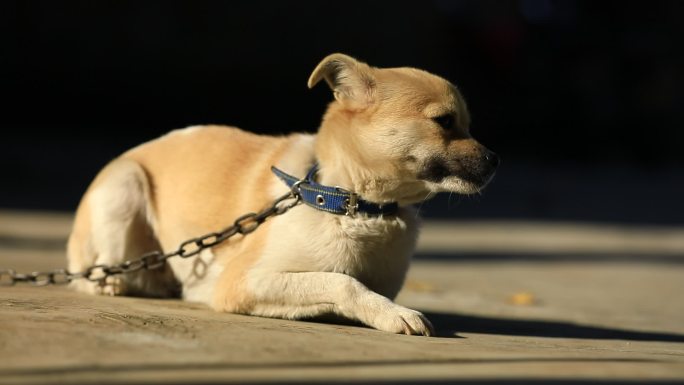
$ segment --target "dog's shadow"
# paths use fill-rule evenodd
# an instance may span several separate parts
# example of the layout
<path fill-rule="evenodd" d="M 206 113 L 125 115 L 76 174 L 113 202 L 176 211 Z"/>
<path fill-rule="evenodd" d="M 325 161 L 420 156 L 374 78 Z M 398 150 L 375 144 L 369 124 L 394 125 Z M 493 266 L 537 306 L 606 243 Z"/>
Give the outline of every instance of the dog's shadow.
<path fill-rule="evenodd" d="M 583 325 L 563 321 L 535 320 L 500 318 L 424 311 L 423 313 L 432 323 L 436 330 L 436 338 L 465 338 L 460 334 L 476 334 L 539 337 L 554 338 L 612 340 L 664 342 L 672 342 L 679 343 L 684 342 L 684 334 L 650 331 L 641 331 Z M 330 315 L 311 318 L 303 321 L 351 326 L 366 327 L 358 322 Z"/>
<path fill-rule="evenodd" d="M 463 338 L 458 334 L 465 333 L 537 337 L 583 339 L 667 342 L 684 342 L 684 334 L 649 331 L 638 331 L 595 326 L 587 326 L 569 322 L 544 320 L 534 320 L 499 318 L 435 312 L 424 312 L 425 316 L 432 322 L 437 332 L 437 337 L 450 338 Z"/>

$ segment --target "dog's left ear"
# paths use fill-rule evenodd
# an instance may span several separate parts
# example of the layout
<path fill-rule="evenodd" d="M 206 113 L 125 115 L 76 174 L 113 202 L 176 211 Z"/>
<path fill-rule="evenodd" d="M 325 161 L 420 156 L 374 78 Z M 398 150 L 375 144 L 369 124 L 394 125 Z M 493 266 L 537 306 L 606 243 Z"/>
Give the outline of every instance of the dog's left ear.
<path fill-rule="evenodd" d="M 325 80 L 333 91 L 336 100 L 348 109 L 355 110 L 359 110 L 364 109 L 373 103 L 376 83 L 370 66 L 344 54 L 336 53 L 328 56 L 321 61 L 314 70 L 308 81 L 308 87 L 312 89 L 321 79 Z"/>

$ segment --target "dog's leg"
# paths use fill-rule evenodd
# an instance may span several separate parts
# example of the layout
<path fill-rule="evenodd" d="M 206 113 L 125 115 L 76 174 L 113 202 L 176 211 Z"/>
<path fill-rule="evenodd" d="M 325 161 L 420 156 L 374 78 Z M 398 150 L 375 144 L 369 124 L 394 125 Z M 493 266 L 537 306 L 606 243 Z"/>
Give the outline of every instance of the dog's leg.
<path fill-rule="evenodd" d="M 421 313 L 396 304 L 389 299 L 372 291 L 356 279 L 345 274 L 325 272 L 275 273 L 252 272 L 250 275 L 248 289 L 254 304 L 250 312 L 254 315 L 295 319 L 333 313 L 356 320 L 380 330 L 396 333 L 434 335 L 434 330 L 428 319 Z"/>
<path fill-rule="evenodd" d="M 75 226 L 69 241 L 69 270 L 73 272 L 82 271 L 91 266 L 100 264 L 111 265 L 119 264 L 127 259 L 136 259 L 144 253 L 161 249 L 149 224 L 150 205 L 148 180 L 142 168 L 135 161 L 119 159 L 107 166 L 98 177 L 78 212 Z M 177 288 L 173 281 L 173 275 L 168 266 L 156 270 L 148 271 L 142 270 L 135 273 L 110 276 L 100 282 L 91 282 L 84 279 L 75 280 L 70 284 L 78 290 L 94 294 L 121 295 L 135 295 L 161 297 L 176 295 Z"/>

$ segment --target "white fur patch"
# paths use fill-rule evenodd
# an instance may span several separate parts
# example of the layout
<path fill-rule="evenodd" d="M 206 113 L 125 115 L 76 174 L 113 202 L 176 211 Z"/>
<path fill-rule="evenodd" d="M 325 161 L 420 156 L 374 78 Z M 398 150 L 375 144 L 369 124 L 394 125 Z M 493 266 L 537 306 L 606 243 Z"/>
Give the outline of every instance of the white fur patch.
<path fill-rule="evenodd" d="M 210 249 L 205 249 L 201 253 L 194 257 L 187 259 L 168 259 L 178 280 L 182 283 L 183 289 L 183 298 L 189 301 L 205 303 L 209 303 L 213 296 L 213 292 L 223 267 L 218 264 L 213 253 Z"/>

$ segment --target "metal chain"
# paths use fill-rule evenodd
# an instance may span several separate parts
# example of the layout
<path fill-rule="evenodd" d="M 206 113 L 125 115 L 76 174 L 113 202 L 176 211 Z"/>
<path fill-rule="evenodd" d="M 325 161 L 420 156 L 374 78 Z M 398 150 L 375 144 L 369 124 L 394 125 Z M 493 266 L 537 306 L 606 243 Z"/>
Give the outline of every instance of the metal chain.
<path fill-rule="evenodd" d="M 27 274 L 18 273 L 10 269 L 0 271 L 0 286 L 12 286 L 18 282 L 30 283 L 38 286 L 66 284 L 76 279 L 86 279 L 93 282 L 105 280 L 108 276 L 132 273 L 143 269 L 148 270 L 157 269 L 165 265 L 167 259 L 174 257 L 188 258 L 198 254 L 203 250 L 217 245 L 237 234 L 246 235 L 256 230 L 269 217 L 283 214 L 300 202 L 301 198 L 298 188 L 294 186 L 291 191 L 275 200 L 269 207 L 257 213 L 248 213 L 236 219 L 232 225 L 218 232 L 214 232 L 182 242 L 176 250 L 165 254 L 160 251 L 154 251 L 144 254 L 140 258 L 126 261 L 113 265 L 100 264 L 92 266 L 81 272 L 70 272 L 65 269 L 60 269 L 44 272 L 34 272 Z M 286 204 L 282 203 L 289 200 L 294 200 Z"/>

